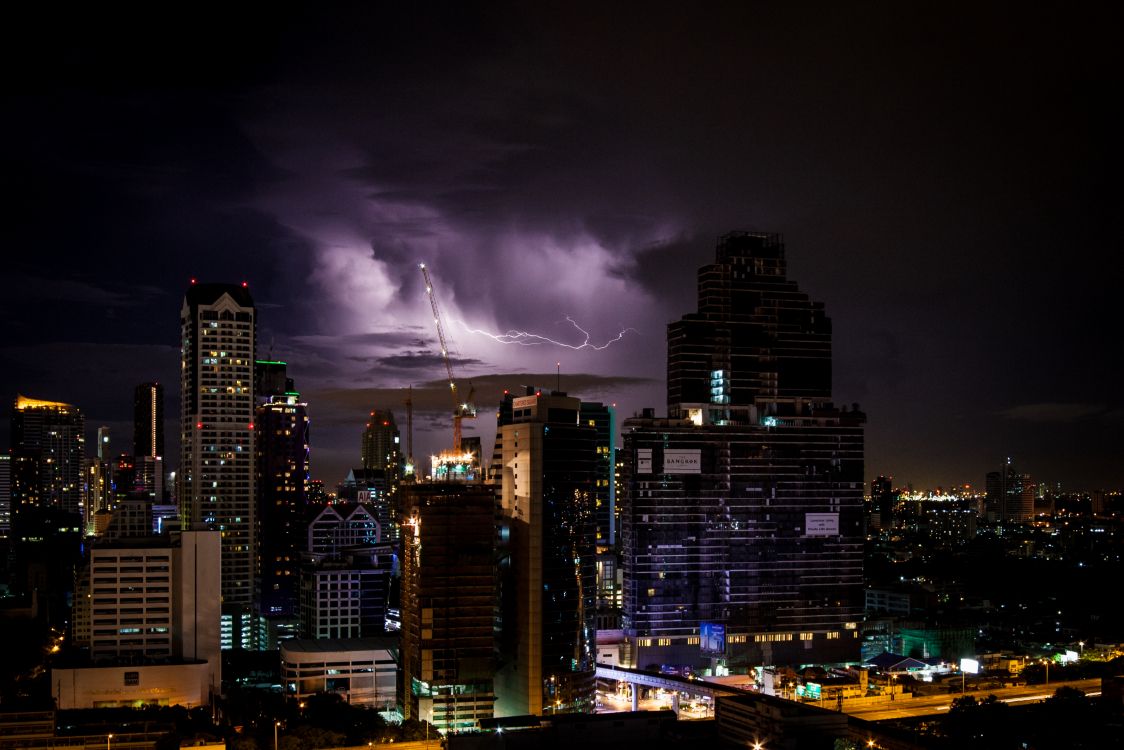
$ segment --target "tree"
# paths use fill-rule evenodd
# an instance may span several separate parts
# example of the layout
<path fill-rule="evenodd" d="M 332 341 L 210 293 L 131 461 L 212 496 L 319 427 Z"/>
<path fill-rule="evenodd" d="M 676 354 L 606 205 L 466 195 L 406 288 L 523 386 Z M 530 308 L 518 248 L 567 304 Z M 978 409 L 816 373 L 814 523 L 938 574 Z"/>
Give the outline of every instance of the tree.
<path fill-rule="evenodd" d="M 300 726 L 282 736 L 280 744 L 280 750 L 317 750 L 321 748 L 339 747 L 345 744 L 346 736 L 342 733 L 311 726 Z"/>

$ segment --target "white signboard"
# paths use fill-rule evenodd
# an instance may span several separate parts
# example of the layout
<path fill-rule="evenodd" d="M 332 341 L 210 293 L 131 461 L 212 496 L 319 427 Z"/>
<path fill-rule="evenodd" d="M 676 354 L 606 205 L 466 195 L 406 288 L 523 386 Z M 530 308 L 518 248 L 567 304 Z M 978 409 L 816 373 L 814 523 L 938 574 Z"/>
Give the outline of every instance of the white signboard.
<path fill-rule="evenodd" d="M 517 409 L 530 407 L 534 407 L 539 397 L 531 395 L 533 396 L 526 396 L 513 399 L 513 409 Z"/>
<path fill-rule="evenodd" d="M 979 663 L 977 660 L 966 658 L 962 658 L 960 664 L 961 671 L 967 674 L 979 674 Z"/>
<path fill-rule="evenodd" d="M 810 537 L 825 536 L 834 536 L 839 534 L 839 513 L 807 513 L 806 518 L 805 535 Z"/>
<path fill-rule="evenodd" d="M 637 474 L 652 474 L 652 449 L 637 449 Z"/>
<path fill-rule="evenodd" d="M 664 450 L 663 473 L 668 474 L 696 474 L 701 473 L 700 449 L 690 449 L 670 450 Z"/>

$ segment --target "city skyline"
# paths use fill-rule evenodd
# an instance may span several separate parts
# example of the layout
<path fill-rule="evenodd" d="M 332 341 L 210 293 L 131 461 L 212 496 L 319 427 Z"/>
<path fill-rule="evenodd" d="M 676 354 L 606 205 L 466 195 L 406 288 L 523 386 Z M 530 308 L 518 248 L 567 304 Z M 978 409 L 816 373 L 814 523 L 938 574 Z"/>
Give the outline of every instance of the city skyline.
<path fill-rule="evenodd" d="M 536 8 L 426 16 L 403 9 L 351 9 L 330 16 L 309 10 L 288 18 L 231 17 L 221 30 L 201 15 L 153 39 L 122 36 L 109 19 L 73 17 L 51 26 L 29 8 L 16 22 L 31 32 L 4 54 L 10 69 L 27 71 L 6 96 L 8 174 L 19 187 L 9 241 L 35 250 L 9 262 L 0 397 L 28 396 L 73 403 L 84 411 L 88 433 L 107 423 L 118 447 L 128 444 L 133 386 L 150 380 L 164 384 L 166 404 L 178 404 L 177 306 L 190 281 L 248 283 L 260 310 L 258 356 L 285 360 L 309 404 L 313 476 L 332 486 L 360 464 L 359 441 L 367 413 L 389 407 L 403 426 L 405 389 L 413 384 L 418 459 L 451 442 L 443 369 L 417 263 L 427 262 L 459 353 L 457 373 L 475 385 L 480 417 L 465 427 L 490 447 L 493 411 L 504 388 L 552 384 L 560 361 L 562 388 L 584 399 L 617 404 L 621 421 L 645 406 L 663 410 L 665 326 L 692 308 L 695 269 L 708 259 L 716 236 L 739 228 L 783 233 L 794 278 L 828 309 L 834 328 L 834 397 L 867 413 L 867 480 L 884 473 L 915 487 L 983 482 L 1010 455 L 1035 478 L 1079 490 L 1124 485 L 1113 450 L 1124 414 L 1110 365 L 1120 324 L 1108 196 L 1116 153 L 1109 123 L 1107 22 L 974 12 L 968 24 L 952 11 L 931 15 L 830 11 L 797 22 L 778 9 L 679 16 L 653 8 L 643 17 L 609 11 L 577 20 Z M 517 329 L 571 345 L 519 346 L 489 338 Z M 179 432 L 171 406 L 165 428 L 170 444 Z"/>

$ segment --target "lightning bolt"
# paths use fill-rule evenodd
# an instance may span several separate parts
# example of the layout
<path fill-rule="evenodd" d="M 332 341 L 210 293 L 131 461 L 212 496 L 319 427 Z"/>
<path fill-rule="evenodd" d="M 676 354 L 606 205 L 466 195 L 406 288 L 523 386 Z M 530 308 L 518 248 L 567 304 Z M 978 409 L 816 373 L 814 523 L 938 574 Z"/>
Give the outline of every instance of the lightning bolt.
<path fill-rule="evenodd" d="M 510 345 L 533 346 L 545 344 L 550 344 L 574 350 L 590 349 L 600 351 L 621 340 L 629 332 L 638 333 L 633 327 L 625 328 L 603 344 L 599 345 L 591 342 L 591 334 L 580 326 L 577 322 L 567 315 L 564 320 L 571 324 L 584 338 L 583 343 L 575 345 L 552 339 L 543 335 L 515 329 L 499 334 L 472 328 L 462 321 L 458 321 L 467 332 L 488 337 L 500 343 Z"/>

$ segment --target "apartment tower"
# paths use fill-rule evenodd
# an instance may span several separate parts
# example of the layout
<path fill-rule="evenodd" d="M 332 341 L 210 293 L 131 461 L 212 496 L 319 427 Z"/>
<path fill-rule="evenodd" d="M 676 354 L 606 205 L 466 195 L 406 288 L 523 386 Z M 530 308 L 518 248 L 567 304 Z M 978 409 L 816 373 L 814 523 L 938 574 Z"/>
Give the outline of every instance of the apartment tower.
<path fill-rule="evenodd" d="M 200 524 L 222 532 L 221 572 L 223 647 L 253 647 L 255 632 L 252 611 L 256 573 L 257 536 L 256 531 L 254 371 L 256 326 L 254 303 L 246 285 L 193 283 L 187 290 L 181 311 L 181 510 L 186 529 Z"/>

